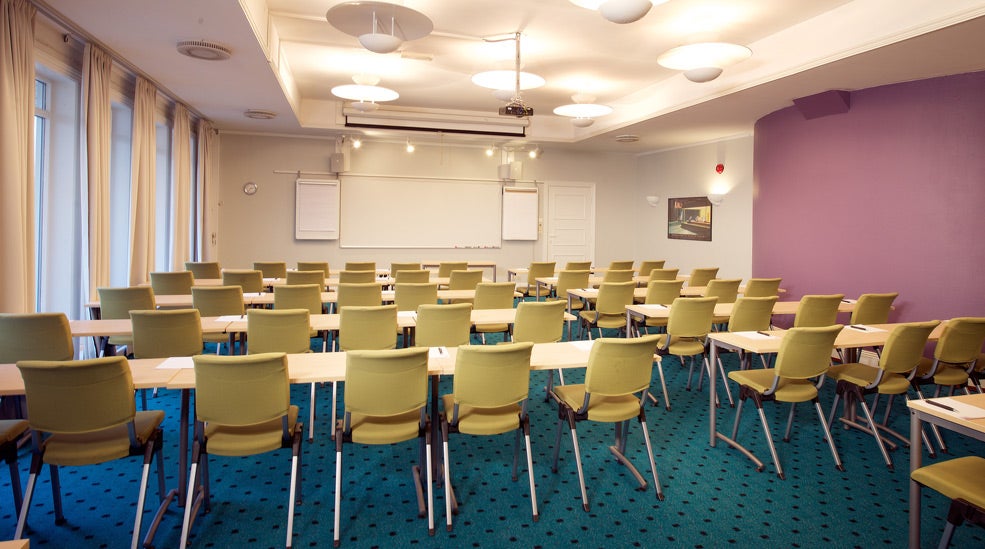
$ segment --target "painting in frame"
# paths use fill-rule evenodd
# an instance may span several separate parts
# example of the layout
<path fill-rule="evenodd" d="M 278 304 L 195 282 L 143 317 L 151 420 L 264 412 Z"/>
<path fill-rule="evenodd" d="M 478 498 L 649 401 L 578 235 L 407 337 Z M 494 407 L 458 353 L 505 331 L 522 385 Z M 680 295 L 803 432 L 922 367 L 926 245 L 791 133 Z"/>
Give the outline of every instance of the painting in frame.
<path fill-rule="evenodd" d="M 668 239 L 703 241 L 712 241 L 712 206 L 706 196 L 690 197 L 672 198 L 668 200 L 668 226 L 667 233 Z"/>

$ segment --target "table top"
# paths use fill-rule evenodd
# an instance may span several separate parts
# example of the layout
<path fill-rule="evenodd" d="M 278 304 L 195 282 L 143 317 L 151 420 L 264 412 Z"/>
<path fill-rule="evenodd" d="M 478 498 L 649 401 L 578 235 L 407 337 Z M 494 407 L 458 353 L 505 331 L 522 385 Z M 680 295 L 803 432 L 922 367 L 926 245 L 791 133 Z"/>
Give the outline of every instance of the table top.
<path fill-rule="evenodd" d="M 979 414 L 985 413 L 985 394 L 973 394 L 971 395 L 957 395 L 945 398 L 923 399 L 908 399 L 907 406 L 913 411 L 945 420 L 967 428 L 985 433 L 985 418 L 969 419 L 961 416 L 961 410 L 948 410 L 927 402 L 930 401 L 938 402 L 943 400 L 946 406 L 949 399 L 980 409 Z"/>
<path fill-rule="evenodd" d="M 762 332 L 714 332 L 709 334 L 708 338 L 713 341 L 728 346 L 759 354 L 779 352 L 781 342 L 786 330 L 773 330 Z M 888 324 L 854 325 L 859 327 L 845 326 L 838 335 L 834 343 L 834 348 L 854 348 L 878 346 L 884 345 L 890 332 L 899 323 Z M 940 323 L 930 335 L 929 341 L 937 341 L 942 333 L 945 323 Z"/>
<path fill-rule="evenodd" d="M 99 320 L 70 320 L 69 325 L 73 337 L 94 337 L 117 336 L 128 336 L 133 334 L 131 319 L 101 319 Z M 230 321 L 223 317 L 201 317 L 202 333 L 224 333 Z"/>
<path fill-rule="evenodd" d="M 631 312 L 635 316 L 649 318 L 669 318 L 670 307 L 665 305 L 647 304 L 634 304 L 626 306 L 627 312 Z M 799 301 L 777 301 L 774 305 L 772 314 L 777 315 L 795 315 L 799 306 Z M 714 310 L 714 317 L 730 317 L 734 308 L 734 303 L 728 303 L 726 304 L 716 304 Z M 838 309 L 839 313 L 845 313 L 854 311 L 855 301 L 850 302 L 842 302 Z"/>

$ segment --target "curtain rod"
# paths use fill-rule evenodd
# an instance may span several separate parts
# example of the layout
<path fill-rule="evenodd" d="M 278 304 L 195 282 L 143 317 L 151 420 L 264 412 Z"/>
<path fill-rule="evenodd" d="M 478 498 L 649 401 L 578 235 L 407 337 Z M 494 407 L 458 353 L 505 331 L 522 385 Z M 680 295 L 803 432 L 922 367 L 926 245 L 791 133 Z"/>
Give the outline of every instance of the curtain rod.
<path fill-rule="evenodd" d="M 542 182 L 538 180 L 507 180 L 483 178 L 472 178 L 450 177 L 398 175 L 357 173 L 314 171 L 302 170 L 299 169 L 295 170 L 272 170 L 273 174 L 296 175 L 318 175 L 343 177 L 344 176 L 367 177 L 397 179 L 438 180 L 449 180 L 475 182 L 501 183 L 508 184 L 524 183 L 541 184 Z"/>

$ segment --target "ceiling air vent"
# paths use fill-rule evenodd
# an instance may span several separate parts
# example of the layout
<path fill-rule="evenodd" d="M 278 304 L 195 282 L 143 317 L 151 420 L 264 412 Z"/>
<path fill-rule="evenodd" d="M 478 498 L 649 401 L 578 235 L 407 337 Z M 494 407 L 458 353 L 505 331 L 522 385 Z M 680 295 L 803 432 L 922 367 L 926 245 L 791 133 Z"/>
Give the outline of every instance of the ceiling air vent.
<path fill-rule="evenodd" d="M 193 58 L 207 60 L 225 60 L 231 57 L 231 50 L 227 47 L 216 42 L 201 40 L 189 40 L 176 43 L 176 48 L 179 53 Z"/>
<path fill-rule="evenodd" d="M 278 115 L 275 112 L 266 110 L 256 109 L 252 109 L 244 111 L 244 116 L 248 118 L 260 120 L 269 120 L 274 118 Z"/>
<path fill-rule="evenodd" d="M 622 134 L 616 136 L 615 139 L 617 142 L 624 143 L 631 143 L 638 142 L 640 138 L 638 135 L 630 134 Z"/>

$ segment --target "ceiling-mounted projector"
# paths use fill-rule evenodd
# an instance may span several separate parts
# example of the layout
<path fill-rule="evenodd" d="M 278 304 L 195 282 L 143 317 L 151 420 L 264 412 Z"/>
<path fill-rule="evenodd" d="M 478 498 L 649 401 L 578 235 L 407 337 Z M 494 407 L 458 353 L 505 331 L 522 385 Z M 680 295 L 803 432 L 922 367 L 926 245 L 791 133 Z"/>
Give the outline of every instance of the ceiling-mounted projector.
<path fill-rule="evenodd" d="M 519 102 L 512 102 L 499 108 L 499 115 L 506 116 L 514 116 L 518 118 L 528 117 L 533 115 L 533 109 L 524 105 Z"/>

